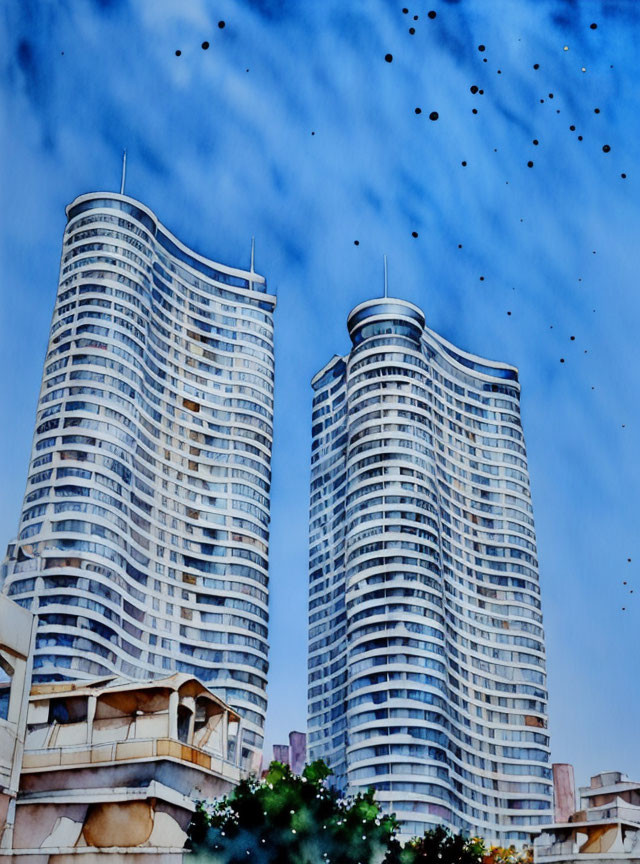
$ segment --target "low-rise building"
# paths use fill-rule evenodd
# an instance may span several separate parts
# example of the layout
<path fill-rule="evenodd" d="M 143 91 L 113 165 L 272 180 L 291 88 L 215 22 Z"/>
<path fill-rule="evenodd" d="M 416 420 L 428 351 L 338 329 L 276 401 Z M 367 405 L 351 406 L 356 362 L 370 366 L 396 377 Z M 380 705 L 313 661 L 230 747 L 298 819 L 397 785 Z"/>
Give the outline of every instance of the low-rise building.
<path fill-rule="evenodd" d="M 117 862 L 126 852 L 128 862 L 140 861 L 179 864 L 182 859 L 187 830 L 197 799 L 216 798 L 230 791 L 240 780 L 239 762 L 240 716 L 196 679 L 181 673 L 167 678 L 137 683 L 115 677 L 89 682 L 42 683 L 33 686 L 29 700 L 24 751 L 10 848 L 0 851 L 0 864 L 63 864 L 73 855 L 82 854 L 82 863 L 91 864 L 109 852 Z"/>
<path fill-rule="evenodd" d="M 11 847 L 13 826 L 23 752 L 35 630 L 33 617 L 31 613 L 4 596 L 0 595 L 0 855 L 3 849 Z"/>
<path fill-rule="evenodd" d="M 590 786 L 579 788 L 579 808 L 569 816 L 567 820 L 546 826 L 534 840 L 534 859 L 537 864 L 601 864 L 620 862 L 627 864 L 640 864 L 640 782 L 634 782 L 620 772 L 610 771 L 592 776 Z"/>

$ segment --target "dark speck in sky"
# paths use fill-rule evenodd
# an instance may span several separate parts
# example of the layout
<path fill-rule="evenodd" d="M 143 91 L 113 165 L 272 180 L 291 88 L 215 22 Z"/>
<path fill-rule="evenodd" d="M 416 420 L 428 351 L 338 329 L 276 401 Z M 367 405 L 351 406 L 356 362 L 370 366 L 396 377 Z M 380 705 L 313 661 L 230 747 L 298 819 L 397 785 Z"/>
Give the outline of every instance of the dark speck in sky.
<path fill-rule="evenodd" d="M 595 22 L 590 25 L 590 29 L 594 30 L 597 29 L 597 22 L 596 24 Z"/>
<path fill-rule="evenodd" d="M 535 70 L 538 70 L 540 67 L 538 63 L 536 63 L 533 65 L 533 69 Z"/>
<path fill-rule="evenodd" d="M 354 243 L 355 246 L 358 246 L 359 245 L 359 241 L 357 240 L 355 240 Z"/>
<path fill-rule="evenodd" d="M 225 25 L 225 21 L 224 20 L 220 20 L 218 23 L 218 27 L 221 29 L 224 29 Z"/>
<path fill-rule="evenodd" d="M 477 114 L 478 112 L 478 110 L 474 108 L 473 107 L 472 112 L 473 114 Z"/>
<path fill-rule="evenodd" d="M 478 89 L 477 85 L 472 85 L 470 88 L 470 92 L 474 94 L 477 93 L 479 88 Z"/>
<path fill-rule="evenodd" d="M 537 146 L 539 143 L 538 139 L 533 139 L 532 143 Z"/>
<path fill-rule="evenodd" d="M 201 46 L 203 50 L 207 50 L 209 47 L 209 43 L 208 41 L 204 41 Z"/>
<path fill-rule="evenodd" d="M 416 107 L 415 109 L 415 113 L 417 114 L 421 114 L 422 113 L 422 109 L 420 107 Z"/>
<path fill-rule="evenodd" d="M 412 35 L 416 34 L 414 33 L 416 32 L 414 27 L 410 27 L 412 28 L 409 28 L 409 33 Z"/>
<path fill-rule="evenodd" d="M 533 167 L 534 164 L 532 160 L 528 161 L 527 165 L 529 166 L 527 167 Z"/>
<path fill-rule="evenodd" d="M 181 56 L 182 51 L 178 49 L 178 50 L 175 51 L 175 55 L 177 56 Z"/>
<path fill-rule="evenodd" d="M 486 50 L 484 44 L 483 46 L 482 44 L 478 46 L 478 51 L 483 52 Z"/>
<path fill-rule="evenodd" d="M 412 233 L 412 237 L 417 238 L 418 236 L 418 232 L 414 231 Z"/>
<path fill-rule="evenodd" d="M 393 55 L 389 53 L 388 52 L 385 56 L 385 58 L 386 62 L 391 63 L 393 59 Z"/>
<path fill-rule="evenodd" d="M 622 179 L 626 179 L 627 176 L 626 173 L 621 173 L 621 175 L 620 175 Z"/>
<path fill-rule="evenodd" d="M 606 144 L 602 147 L 603 152 L 606 153 L 610 152 L 611 148 L 610 145 Z"/>
<path fill-rule="evenodd" d="M 594 107 L 594 113 L 598 114 L 600 113 L 600 109 L 596 107 L 595 109 Z"/>
<path fill-rule="evenodd" d="M 462 161 L 461 164 L 464 168 L 465 167 L 467 166 L 467 162 L 466 161 Z"/>
<path fill-rule="evenodd" d="M 439 116 L 438 112 L 434 111 L 432 111 L 429 116 L 429 119 L 433 121 L 434 121 L 438 120 Z"/>
<path fill-rule="evenodd" d="M 428 12 L 428 17 L 431 19 L 435 19 L 436 17 L 436 12 L 433 10 L 432 10 Z"/>

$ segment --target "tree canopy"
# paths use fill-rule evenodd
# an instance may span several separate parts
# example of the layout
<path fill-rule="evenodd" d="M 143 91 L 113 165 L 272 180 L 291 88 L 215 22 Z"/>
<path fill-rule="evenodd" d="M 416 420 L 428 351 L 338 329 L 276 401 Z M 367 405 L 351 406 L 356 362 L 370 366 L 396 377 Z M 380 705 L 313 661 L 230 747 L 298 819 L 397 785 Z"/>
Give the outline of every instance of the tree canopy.
<path fill-rule="evenodd" d="M 393 815 L 382 812 L 371 790 L 344 799 L 325 783 L 331 771 L 321 759 L 305 767 L 301 776 L 294 775 L 286 765 L 274 761 L 262 780 L 244 779 L 229 795 L 210 805 L 199 802 L 189 832 L 195 860 L 212 864 L 323 864 L 477 864 L 481 864 L 485 846 L 479 838 L 467 839 L 440 826 L 403 845 L 397 839 L 398 823 Z"/>

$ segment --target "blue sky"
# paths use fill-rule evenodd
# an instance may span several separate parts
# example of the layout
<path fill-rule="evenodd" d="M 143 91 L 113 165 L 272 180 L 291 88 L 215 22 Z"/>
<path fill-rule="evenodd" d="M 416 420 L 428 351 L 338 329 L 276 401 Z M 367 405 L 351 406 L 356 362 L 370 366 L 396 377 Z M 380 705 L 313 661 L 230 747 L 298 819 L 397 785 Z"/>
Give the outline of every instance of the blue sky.
<path fill-rule="evenodd" d="M 119 189 L 121 150 L 128 147 L 127 193 L 144 201 L 177 236 L 201 253 L 230 264 L 248 265 L 251 234 L 256 236 L 256 265 L 276 291 L 276 417 L 273 468 L 271 573 L 272 587 L 269 742 L 284 740 L 290 728 L 304 728 L 306 711 L 306 614 L 311 377 L 333 354 L 347 351 L 347 311 L 382 290 L 382 254 L 388 254 L 390 293 L 420 304 L 430 326 L 466 350 L 519 365 L 538 540 L 548 655 L 553 760 L 574 762 L 578 783 L 599 770 L 620 769 L 640 778 L 638 667 L 640 662 L 640 461 L 636 452 L 640 417 L 639 181 L 640 95 L 637 48 L 640 38 L 638 3 L 546 0 L 321 0 L 232 2 L 153 0 L 7 0 L 0 10 L 3 68 L 0 177 L 2 266 L 0 345 L 1 462 L 0 543 L 14 536 L 25 483 L 37 397 L 57 281 L 65 205 L 81 192 Z"/>

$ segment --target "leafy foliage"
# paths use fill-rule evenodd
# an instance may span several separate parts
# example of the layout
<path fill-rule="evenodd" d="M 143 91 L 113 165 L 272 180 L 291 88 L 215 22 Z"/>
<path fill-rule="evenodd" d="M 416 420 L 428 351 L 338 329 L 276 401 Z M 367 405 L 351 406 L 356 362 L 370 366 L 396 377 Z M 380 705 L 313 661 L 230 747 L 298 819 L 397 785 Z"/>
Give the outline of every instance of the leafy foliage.
<path fill-rule="evenodd" d="M 301 776 L 293 775 L 288 766 L 277 762 L 272 763 L 263 781 L 244 780 L 227 796 L 208 808 L 200 803 L 190 829 L 191 844 L 196 856 L 215 864 L 237 864 L 251 862 L 268 864 L 382 864 L 392 844 L 397 825 L 393 816 L 382 815 L 371 790 L 348 799 L 341 799 L 336 791 L 326 787 L 325 780 L 332 771 L 319 759 L 305 768 Z"/>
<path fill-rule="evenodd" d="M 492 847 L 490 856 L 480 838 L 469 839 L 440 826 L 402 845 L 396 836 L 398 826 L 394 816 L 382 813 L 374 798 L 374 790 L 344 799 L 324 782 L 332 772 L 321 759 L 305 767 L 302 776 L 295 776 L 284 763 L 272 762 L 264 780 L 244 779 L 230 795 L 211 805 L 198 804 L 189 831 L 194 860 L 215 864 L 246 864 L 251 861 L 260 864 L 398 864 L 531 864 L 523 858 L 511 858 L 511 851 Z"/>

